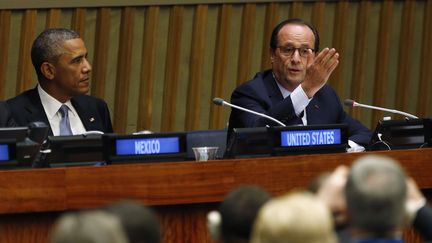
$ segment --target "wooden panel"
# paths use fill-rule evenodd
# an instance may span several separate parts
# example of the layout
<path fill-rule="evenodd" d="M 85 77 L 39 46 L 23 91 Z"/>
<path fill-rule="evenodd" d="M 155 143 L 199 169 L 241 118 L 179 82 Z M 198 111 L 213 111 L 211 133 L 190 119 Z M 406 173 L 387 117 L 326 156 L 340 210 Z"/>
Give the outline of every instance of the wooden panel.
<path fill-rule="evenodd" d="M 197 5 L 193 22 L 192 45 L 190 63 L 190 75 L 188 87 L 186 114 L 185 130 L 196 130 L 199 128 L 200 116 L 201 112 L 200 107 L 202 83 L 204 63 L 204 45 L 206 41 L 207 20 L 208 6 L 206 5 Z"/>
<path fill-rule="evenodd" d="M 153 84 L 155 77 L 155 54 L 157 46 L 156 38 L 158 27 L 160 7 L 148 7 L 146 11 L 144 30 L 142 55 L 142 61 L 140 79 L 141 80 L 140 87 L 140 97 L 138 105 L 139 109 L 137 125 L 138 131 L 147 129 L 148 131 L 151 127 L 151 123 L 153 111 L 152 109 L 153 105 Z"/>
<path fill-rule="evenodd" d="M 162 163 L 147 164 L 146 166 L 138 165 L 124 165 L 88 168 L 84 170 L 78 168 L 68 169 L 67 182 L 68 206 L 71 208 L 77 208 L 96 207 L 117 200 L 124 198 L 131 198 L 140 200 L 149 205 L 172 205 L 174 201 L 178 204 L 184 204 L 208 202 L 214 202 L 219 200 L 224 196 L 225 192 L 231 188 L 234 181 L 233 174 L 233 160 L 223 164 L 214 164 L 218 161 L 211 162 L 210 168 L 202 165 L 193 161 L 194 162 L 170 163 Z M 109 178 L 109 183 L 99 183 Z M 214 188 L 210 191 L 209 192 L 209 188 Z"/>
<path fill-rule="evenodd" d="M 171 8 L 168 34 L 168 40 L 166 62 L 165 76 L 163 100 L 161 130 L 163 132 L 169 132 L 174 130 L 176 119 L 176 110 L 177 96 L 179 73 L 179 68 L 181 48 L 182 30 L 182 26 L 184 7 L 182 6 L 174 6 Z"/>
<path fill-rule="evenodd" d="M 54 1 L 40 0 L 21 0 L 17 1 L 0 1 L 0 9 L 16 9 L 39 8 L 63 8 L 86 7 L 114 7 L 133 6 L 172 5 L 179 5 L 202 4 L 210 4 L 249 3 L 253 2 L 258 3 L 281 2 L 288 2 L 294 0 L 144 0 L 112 0 L 108 1 L 104 0 L 76 0 L 72 1 L 68 0 L 58 0 Z"/>
<path fill-rule="evenodd" d="M 296 2 L 292 2 L 291 5 L 289 12 L 289 17 L 292 18 L 302 18 L 302 2 L 300 1 L 294 1 Z"/>
<path fill-rule="evenodd" d="M 40 169 L 36 174 L 36 170 L 25 170 L 21 171 L 17 170 L 13 171 L 0 171 L 0 196 L 1 194 L 0 212 L 6 212 L 10 213 L 19 212 L 34 212 L 49 211 L 62 210 L 66 209 L 66 193 L 64 189 L 65 187 L 65 174 L 63 169 Z"/>
<path fill-rule="evenodd" d="M 345 56 L 347 29 L 348 15 L 348 11 L 349 3 L 346 1 L 339 1 L 337 4 L 334 22 L 333 37 L 333 45 L 341 57 Z M 344 78 L 343 74 L 345 67 L 346 63 L 341 60 L 338 67 L 334 71 L 330 77 L 329 82 L 335 91 L 341 96 L 343 93 L 343 88 Z"/>
<path fill-rule="evenodd" d="M 19 94 L 24 91 L 30 88 L 33 81 L 33 77 L 32 75 L 34 71 L 31 61 L 31 47 L 35 37 L 35 33 L 37 12 L 36 10 L 25 10 L 23 16 L 21 24 L 21 34 L 19 54 L 18 69 L 16 87 L 16 94 Z"/>
<path fill-rule="evenodd" d="M 339 165 L 342 159 L 346 165 L 366 153 L 344 153 L 338 154 L 303 155 L 284 157 L 271 157 L 255 159 L 244 159 L 209 161 L 204 164 L 193 162 L 162 163 L 109 166 L 105 167 L 67 168 L 66 181 L 69 208 L 79 208 L 96 207 L 120 198 L 131 197 L 140 200 L 150 205 L 162 205 L 185 204 L 209 202 L 216 202 L 222 200 L 225 194 L 234 187 L 244 184 L 254 184 L 259 185 L 278 195 L 286 192 L 294 188 L 303 187 L 309 184 L 311 179 L 323 172 L 331 170 Z M 432 153 L 432 148 L 427 149 L 383 151 L 373 153 L 391 156 L 400 161 L 409 175 L 413 176 L 421 188 L 432 188 L 432 177 L 430 177 L 430 157 Z"/>
<path fill-rule="evenodd" d="M 423 31 L 422 40 L 421 54 L 420 73 L 420 77 L 418 91 L 417 106 L 417 110 L 416 114 L 420 117 L 424 117 L 431 114 L 430 110 L 432 106 L 430 104 L 431 101 L 430 96 L 430 83 L 432 79 L 432 59 L 431 61 L 432 53 L 432 28 L 431 30 L 432 22 L 432 1 L 426 1 L 424 9 Z"/>
<path fill-rule="evenodd" d="M 74 12 L 72 18 L 71 28 L 77 32 L 83 40 L 85 37 L 85 23 L 86 9 L 82 8 L 76 8 Z"/>
<path fill-rule="evenodd" d="M 162 242 L 169 243 L 177 242 L 198 243 L 215 243 L 210 237 L 207 227 L 207 213 L 212 210 L 216 210 L 218 205 L 216 203 L 212 204 L 197 204 L 191 205 L 155 207 L 160 220 L 160 224 L 163 230 L 163 238 Z M 180 242 L 179 239 L 183 239 Z"/>
<path fill-rule="evenodd" d="M 0 59 L 0 100 L 3 100 L 5 96 L 5 92 L 3 87 L 5 87 L 6 81 L 7 67 L 9 52 L 10 25 L 11 23 L 11 11 L 7 10 L 0 10 L 0 54 L 1 52 Z"/>
<path fill-rule="evenodd" d="M 397 70 L 398 74 L 397 77 L 396 88 L 395 103 L 396 109 L 401 110 L 408 111 L 408 99 L 410 98 L 410 94 L 409 90 L 413 85 L 410 83 L 411 79 L 412 54 L 413 44 L 414 26 L 414 22 L 416 2 L 406 0 L 404 3 L 401 24 L 400 40 L 399 49 L 398 66 Z"/>
<path fill-rule="evenodd" d="M 253 54 L 252 51 L 253 45 L 255 41 L 254 36 L 254 31 L 256 15 L 256 4 L 248 4 L 250 3 L 244 5 L 242 19 L 240 42 L 239 51 L 238 65 L 237 82 L 237 86 L 242 83 L 250 79 L 251 77 L 251 72 L 252 58 Z"/>
<path fill-rule="evenodd" d="M 1 171 L 0 176 L 2 200 L 0 202 L 0 213 L 35 212 L 47 212 L 59 210 L 91 208 L 100 206 L 122 198 L 134 198 L 151 205 L 174 205 L 217 202 L 223 199 L 224 195 L 233 188 L 243 184 L 257 184 L 277 195 L 284 193 L 294 188 L 307 186 L 312 178 L 324 171 L 328 171 L 337 167 L 341 161 L 348 165 L 355 159 L 366 154 L 378 154 L 390 156 L 399 161 L 409 175 L 413 177 L 421 188 L 432 188 L 432 177 L 430 177 L 432 148 L 421 149 L 399 150 L 361 153 L 348 153 L 301 155 L 293 155 L 289 156 L 208 161 L 204 163 L 198 163 L 194 161 L 155 163 L 127 164 L 96 167 L 76 167 L 52 169 Z"/>
<path fill-rule="evenodd" d="M 96 29 L 94 49 L 94 56 L 92 64 L 92 77 L 91 94 L 100 98 L 104 98 L 105 94 L 105 85 L 107 77 L 108 55 L 110 43 L 109 37 L 110 29 L 110 20 L 111 10 L 108 8 L 100 8 L 97 12 Z"/>
<path fill-rule="evenodd" d="M 120 32 L 120 37 L 118 53 L 117 75 L 116 78 L 115 103 L 114 110 L 115 110 L 114 129 L 117 133 L 125 133 L 127 124 L 127 112 L 129 93 L 129 86 L 131 75 L 131 63 L 133 40 L 134 17 L 135 13 L 135 8 L 131 7 L 126 7 L 122 9 Z"/>
<path fill-rule="evenodd" d="M 380 19 L 377 42 L 378 41 L 377 47 L 376 58 L 374 89 L 373 105 L 384 107 L 385 105 L 385 99 L 386 95 L 389 66 L 390 38 L 392 21 L 393 1 L 384 1 L 380 4 L 382 4 L 380 14 Z M 374 110 L 372 113 L 372 117 L 371 124 L 375 124 L 382 118 L 383 114 L 382 112 Z"/>
<path fill-rule="evenodd" d="M 54 28 L 59 27 L 61 14 L 61 9 L 49 9 L 46 18 L 46 26 L 44 26 L 48 29 L 49 28 Z"/>
<path fill-rule="evenodd" d="M 270 38 L 273 30 L 278 23 L 279 19 L 279 4 L 277 3 L 269 3 L 266 7 L 266 11 L 263 37 L 264 35 L 263 42 L 262 54 L 261 65 L 261 70 L 265 70 L 272 68 L 270 58 L 271 60 L 270 51 Z"/>
<path fill-rule="evenodd" d="M 356 25 L 355 40 L 353 63 L 353 67 L 351 87 L 351 92 L 350 97 L 354 100 L 358 101 L 362 100 L 363 91 L 365 84 L 366 60 L 366 56 L 368 45 L 367 41 L 368 35 L 368 20 L 370 17 L 369 9 L 370 10 L 370 1 L 361 1 L 358 9 L 357 16 Z M 351 112 L 352 116 L 358 119 L 362 116 L 363 109 L 352 109 Z"/>
<path fill-rule="evenodd" d="M 295 188 L 303 188 L 309 184 L 311 180 L 324 171 L 330 171 L 339 165 L 342 160 L 347 166 L 355 159 L 371 152 L 363 153 L 344 153 L 307 155 L 210 161 L 204 163 L 188 162 L 166 163 L 150 163 L 106 166 L 100 167 L 82 167 L 51 169 L 0 171 L 0 191 L 3 200 L 0 200 L 0 225 L 2 236 L 0 242 L 48 242 L 47 238 L 51 227 L 58 214 L 49 212 L 100 207 L 119 199 L 127 198 L 136 199 L 149 205 L 154 205 L 159 216 L 164 234 L 164 242 L 176 242 L 179 238 L 187 242 L 209 242 L 208 233 L 205 229 L 205 216 L 208 211 L 214 209 L 227 193 L 237 186 L 247 184 L 257 184 L 275 195 L 280 195 Z M 420 149 L 385 151 L 372 153 L 390 156 L 398 160 L 409 175 L 413 176 L 421 189 L 432 189 L 431 164 L 432 148 Z M 405 232 L 404 238 L 410 243 L 419 238 L 410 232 Z M 35 208 L 41 213 L 34 214 Z"/>
<path fill-rule="evenodd" d="M 224 98 L 224 87 L 227 82 L 226 78 L 227 74 L 227 62 L 229 55 L 228 51 L 229 49 L 229 43 L 230 39 L 229 36 L 232 14 L 232 5 L 223 4 L 219 12 L 218 19 L 218 26 L 215 52 L 214 67 L 213 76 L 212 93 L 212 97 L 219 97 Z M 221 128 L 225 127 L 224 121 L 224 117 L 223 108 L 212 105 L 210 112 L 210 122 L 209 127 L 210 129 Z"/>
<path fill-rule="evenodd" d="M 324 1 L 316 1 L 314 4 L 312 11 L 311 22 L 314 25 L 318 32 L 321 38 L 322 35 L 323 37 L 324 31 L 324 27 L 325 17 L 324 19 L 325 13 L 325 6 L 326 6 Z"/>
<path fill-rule="evenodd" d="M 49 238 L 51 230 L 59 214 L 60 213 L 34 213 L 32 214 L 20 214 L 0 215 L 0 229 L 1 234 L 0 243 L 17 243 L 40 242 L 50 242 Z"/>

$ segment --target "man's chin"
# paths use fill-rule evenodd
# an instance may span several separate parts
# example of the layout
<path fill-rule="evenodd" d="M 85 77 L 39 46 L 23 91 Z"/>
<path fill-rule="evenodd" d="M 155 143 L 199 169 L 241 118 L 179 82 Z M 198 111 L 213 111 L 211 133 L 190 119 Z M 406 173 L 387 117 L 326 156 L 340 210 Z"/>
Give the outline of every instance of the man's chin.
<path fill-rule="evenodd" d="M 88 88 L 90 87 L 84 87 L 82 88 L 81 88 L 76 91 L 76 95 L 83 95 L 88 93 L 90 89 Z"/>
<path fill-rule="evenodd" d="M 286 81 L 291 85 L 296 87 L 302 83 L 303 81 L 303 79 L 298 77 L 287 77 Z"/>

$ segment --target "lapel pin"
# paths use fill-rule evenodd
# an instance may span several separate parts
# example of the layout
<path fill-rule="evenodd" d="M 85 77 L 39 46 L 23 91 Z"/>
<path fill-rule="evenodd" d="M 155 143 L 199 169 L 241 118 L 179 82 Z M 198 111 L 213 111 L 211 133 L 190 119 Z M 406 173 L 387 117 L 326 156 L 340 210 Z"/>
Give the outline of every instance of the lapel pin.
<path fill-rule="evenodd" d="M 316 104 L 313 106 L 317 109 L 319 109 L 319 106 Z"/>
<path fill-rule="evenodd" d="M 91 122 L 94 122 L 95 120 L 96 119 L 92 117 L 88 120 Z"/>

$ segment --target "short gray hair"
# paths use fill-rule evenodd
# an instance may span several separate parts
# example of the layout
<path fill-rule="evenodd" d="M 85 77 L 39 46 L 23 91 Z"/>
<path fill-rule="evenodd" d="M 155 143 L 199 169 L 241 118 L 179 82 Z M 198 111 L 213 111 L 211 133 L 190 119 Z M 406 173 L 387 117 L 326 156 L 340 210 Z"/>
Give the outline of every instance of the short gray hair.
<path fill-rule="evenodd" d="M 87 211 L 71 213 L 67 213 L 61 216 L 56 223 L 52 237 L 52 243 L 73 243 L 77 242 L 84 243 L 127 243 L 128 240 L 120 221 L 117 217 L 101 210 L 96 210 L 92 211 Z"/>
<path fill-rule="evenodd" d="M 351 221 L 349 222 L 354 226 L 363 229 L 376 236 L 384 236 L 402 226 L 405 214 L 405 204 L 407 192 L 406 183 L 406 177 L 402 168 L 398 165 L 396 161 L 389 157 L 374 155 L 361 157 L 361 158 L 355 161 L 349 174 L 345 191 L 346 195 L 349 216 Z"/>
<path fill-rule="evenodd" d="M 44 79 L 44 77 L 40 70 L 42 63 L 47 62 L 53 63 L 57 61 L 59 56 L 62 54 L 62 48 L 63 42 L 69 40 L 73 39 L 80 38 L 79 34 L 72 30 L 63 28 L 54 28 L 50 29 L 47 29 L 41 33 L 39 35 L 34 41 L 32 46 L 31 53 L 31 59 L 39 80 Z"/>

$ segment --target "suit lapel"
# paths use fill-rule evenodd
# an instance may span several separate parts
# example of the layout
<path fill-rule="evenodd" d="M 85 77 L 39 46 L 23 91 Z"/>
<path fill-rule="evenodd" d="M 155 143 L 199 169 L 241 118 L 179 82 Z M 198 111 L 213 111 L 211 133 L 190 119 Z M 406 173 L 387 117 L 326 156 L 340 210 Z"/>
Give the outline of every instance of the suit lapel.
<path fill-rule="evenodd" d="M 90 108 L 88 104 L 84 106 L 83 102 L 79 96 L 77 97 L 72 97 L 71 102 L 78 114 L 84 126 L 87 131 L 97 130 L 101 130 L 102 129 L 98 126 L 99 122 L 95 119 L 97 119 L 97 116 L 95 116 L 94 112 L 90 111 Z"/>
<path fill-rule="evenodd" d="M 267 90 L 269 97 L 268 97 L 273 105 L 278 103 L 283 100 L 283 97 L 281 92 L 280 91 L 279 87 L 278 87 L 271 71 L 265 73 L 264 82 L 264 84 Z"/>
<path fill-rule="evenodd" d="M 309 103 L 307 107 L 306 108 L 307 124 L 309 125 L 316 124 L 315 117 L 316 117 L 316 113 L 319 109 L 319 107 L 314 97 Z"/>
<path fill-rule="evenodd" d="M 25 111 L 22 112 L 28 112 L 28 123 L 35 121 L 41 121 L 48 125 L 49 128 L 48 135 L 53 135 L 50 124 L 47 117 L 44 109 L 38 92 L 37 87 L 29 91 L 29 98 L 30 102 L 25 106 Z"/>

